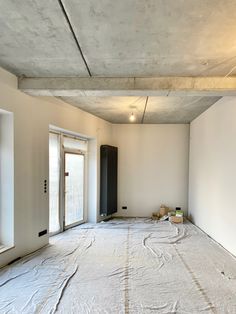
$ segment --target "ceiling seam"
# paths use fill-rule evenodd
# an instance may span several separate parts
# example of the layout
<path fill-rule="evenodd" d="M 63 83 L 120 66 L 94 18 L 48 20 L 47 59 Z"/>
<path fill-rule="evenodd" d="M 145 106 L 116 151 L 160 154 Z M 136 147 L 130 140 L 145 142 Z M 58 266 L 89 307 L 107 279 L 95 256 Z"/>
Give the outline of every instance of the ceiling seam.
<path fill-rule="evenodd" d="M 144 119 L 145 115 L 148 102 L 149 97 L 147 96 L 146 100 L 143 114 L 141 122 L 143 124 L 144 123 Z"/>
<path fill-rule="evenodd" d="M 58 0 L 58 2 L 63 12 L 65 18 L 67 22 L 71 32 L 75 41 L 81 56 L 86 67 L 88 73 L 91 78 L 92 76 L 92 75 L 86 60 L 84 56 L 80 45 L 77 37 L 75 33 L 69 18 L 64 5 L 62 0 Z"/>

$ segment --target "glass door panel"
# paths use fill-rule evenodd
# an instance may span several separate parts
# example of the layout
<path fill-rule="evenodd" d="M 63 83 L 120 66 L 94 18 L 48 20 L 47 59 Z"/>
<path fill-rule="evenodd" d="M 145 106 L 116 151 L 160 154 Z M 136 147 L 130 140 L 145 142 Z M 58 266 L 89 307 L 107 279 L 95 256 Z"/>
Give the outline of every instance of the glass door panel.
<path fill-rule="evenodd" d="M 65 157 L 65 227 L 70 226 L 84 220 L 84 155 L 76 153 L 65 152 Z"/>

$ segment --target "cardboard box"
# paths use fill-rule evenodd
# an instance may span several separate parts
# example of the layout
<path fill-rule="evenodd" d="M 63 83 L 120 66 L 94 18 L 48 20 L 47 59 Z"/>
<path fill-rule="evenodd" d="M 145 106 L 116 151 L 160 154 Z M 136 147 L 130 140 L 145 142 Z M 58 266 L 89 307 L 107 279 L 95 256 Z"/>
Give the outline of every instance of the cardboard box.
<path fill-rule="evenodd" d="M 183 223 L 183 217 L 170 216 L 169 219 L 170 222 L 175 223 Z"/>

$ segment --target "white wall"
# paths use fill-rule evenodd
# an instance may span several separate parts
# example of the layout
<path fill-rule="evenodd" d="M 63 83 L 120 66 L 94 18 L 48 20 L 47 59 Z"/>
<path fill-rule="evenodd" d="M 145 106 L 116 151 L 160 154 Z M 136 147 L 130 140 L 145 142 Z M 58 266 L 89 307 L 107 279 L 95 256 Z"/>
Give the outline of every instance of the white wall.
<path fill-rule="evenodd" d="M 13 113 L 14 119 L 14 228 L 15 248 L 0 254 L 0 266 L 20 256 L 22 256 L 43 246 L 48 242 L 48 236 L 38 237 L 38 232 L 48 228 L 48 194 L 44 194 L 44 180 L 48 178 L 48 169 L 49 165 L 48 156 L 48 139 L 49 125 L 53 125 L 58 127 L 64 129 L 87 136 L 94 139 L 97 145 L 97 152 L 92 150 L 91 155 L 97 154 L 100 144 L 111 144 L 111 125 L 103 120 L 82 111 L 53 98 L 40 98 L 31 97 L 21 92 L 16 89 L 16 78 L 4 70 L 0 69 L 0 109 Z M 93 186 L 95 201 L 88 204 L 92 206 L 97 206 L 99 199 L 99 195 L 97 192 L 99 188 L 99 173 L 97 168 L 95 179 L 97 182 L 96 190 Z M 96 162 L 99 166 L 99 157 Z"/>
<path fill-rule="evenodd" d="M 11 247 L 14 243 L 14 129 L 13 114 L 5 111 L 0 110 L 0 243 L 7 247 Z"/>
<path fill-rule="evenodd" d="M 236 225 L 235 221 L 236 191 L 236 186 L 235 182 L 236 176 L 236 97 L 224 97 L 191 123 L 190 134 L 190 167 L 189 190 L 189 214 L 195 224 L 235 255 L 236 255 Z"/>
<path fill-rule="evenodd" d="M 188 195 L 188 160 L 189 138 L 189 125 L 113 125 L 113 144 L 118 147 L 118 196 L 119 216 L 139 216 L 145 217 L 150 216 L 152 212 L 157 211 L 162 203 L 172 207 L 180 206 L 185 210 L 187 209 Z M 127 206 L 128 210 L 122 210 L 121 206 Z"/>

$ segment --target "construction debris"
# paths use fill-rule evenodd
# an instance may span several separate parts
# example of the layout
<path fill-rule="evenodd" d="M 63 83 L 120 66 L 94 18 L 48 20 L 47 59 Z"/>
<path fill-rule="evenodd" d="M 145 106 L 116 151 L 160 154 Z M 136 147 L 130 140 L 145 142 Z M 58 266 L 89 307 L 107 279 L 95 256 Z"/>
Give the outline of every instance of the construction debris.
<path fill-rule="evenodd" d="M 171 216 L 170 215 L 169 220 L 170 222 L 175 223 L 183 223 L 183 217 Z"/>
<path fill-rule="evenodd" d="M 160 207 L 159 211 L 153 213 L 152 215 L 152 219 L 155 220 L 163 221 L 168 220 L 173 223 L 183 223 L 184 219 L 183 220 L 184 213 L 181 209 L 180 207 L 176 207 L 176 210 L 173 210 L 165 205 L 162 204 Z"/>

